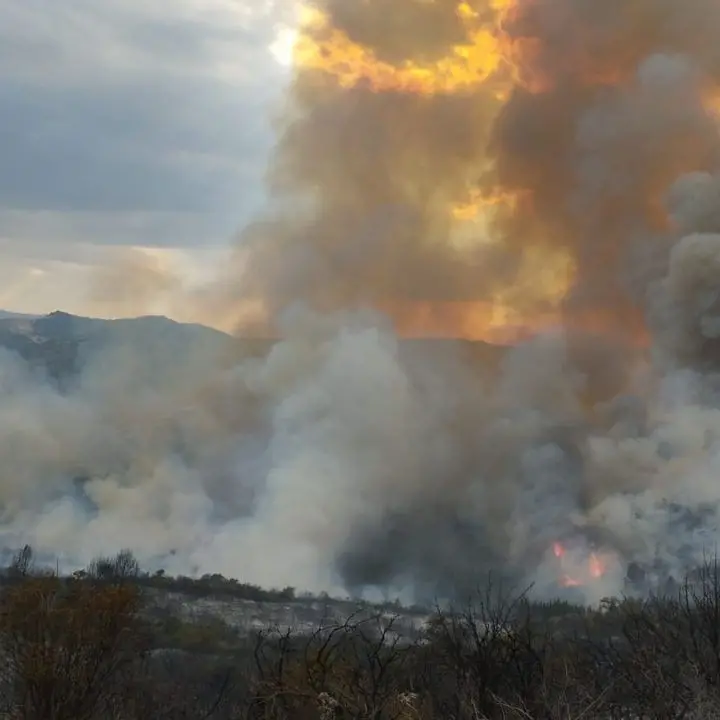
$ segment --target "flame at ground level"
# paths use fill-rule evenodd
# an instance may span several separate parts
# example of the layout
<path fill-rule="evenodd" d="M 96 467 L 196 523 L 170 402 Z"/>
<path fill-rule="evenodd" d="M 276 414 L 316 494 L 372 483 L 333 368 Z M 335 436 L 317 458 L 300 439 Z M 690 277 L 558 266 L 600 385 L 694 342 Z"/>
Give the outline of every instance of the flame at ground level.
<path fill-rule="evenodd" d="M 552 546 L 553 555 L 559 560 L 560 570 L 558 581 L 562 587 L 582 587 L 605 576 L 609 569 L 612 559 L 609 554 L 592 551 L 585 557 L 579 560 L 575 557 L 571 557 L 572 553 L 568 553 L 567 549 L 562 543 L 555 541 Z"/>

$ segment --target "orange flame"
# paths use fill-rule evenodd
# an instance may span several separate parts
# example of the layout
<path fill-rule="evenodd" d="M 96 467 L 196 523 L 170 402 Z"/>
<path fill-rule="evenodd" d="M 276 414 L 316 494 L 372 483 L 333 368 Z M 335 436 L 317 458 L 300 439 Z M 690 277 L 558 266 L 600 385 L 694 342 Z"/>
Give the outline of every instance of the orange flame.
<path fill-rule="evenodd" d="M 589 566 L 590 576 L 594 579 L 601 578 L 607 571 L 607 562 L 595 553 L 591 553 L 589 559 Z"/>
<path fill-rule="evenodd" d="M 586 567 L 577 569 L 575 573 L 566 572 L 565 563 L 564 561 L 567 557 L 567 550 L 562 543 L 555 541 L 552 545 L 552 551 L 554 556 L 560 560 L 561 571 L 559 579 L 559 584 L 564 587 L 580 587 L 599 579 L 606 575 L 609 565 L 609 559 L 596 552 L 592 552 L 587 556 Z"/>

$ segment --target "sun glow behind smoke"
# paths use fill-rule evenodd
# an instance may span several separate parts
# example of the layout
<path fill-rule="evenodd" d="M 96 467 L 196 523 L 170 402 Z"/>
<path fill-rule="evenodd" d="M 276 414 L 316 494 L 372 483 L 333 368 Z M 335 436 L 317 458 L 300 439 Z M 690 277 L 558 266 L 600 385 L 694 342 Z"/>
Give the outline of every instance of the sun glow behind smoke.
<path fill-rule="evenodd" d="M 295 49 L 298 39 L 298 30 L 294 28 L 285 26 L 278 29 L 277 33 L 273 42 L 268 49 L 279 65 L 283 67 L 289 67 L 293 66 Z"/>

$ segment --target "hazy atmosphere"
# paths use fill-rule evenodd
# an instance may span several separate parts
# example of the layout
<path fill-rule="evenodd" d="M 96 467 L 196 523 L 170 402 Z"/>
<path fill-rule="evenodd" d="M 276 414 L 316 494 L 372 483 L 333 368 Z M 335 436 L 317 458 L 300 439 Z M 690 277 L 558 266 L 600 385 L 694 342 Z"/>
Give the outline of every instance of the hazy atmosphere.
<path fill-rule="evenodd" d="M 0 174 L 3 310 L 34 316 L 0 319 L 0 464 L 1 543 L 11 549 L 26 543 L 71 565 L 125 546 L 145 565 L 188 574 L 219 572 L 257 584 L 346 594 L 381 593 L 409 600 L 457 597 L 494 571 L 546 598 L 572 589 L 590 603 L 625 590 L 627 576 L 649 582 L 681 574 L 717 547 L 720 495 L 720 9 L 713 0 L 434 0 L 316 0 L 304 4 L 218 0 L 67 2 L 0 0 L 0 126 L 5 142 Z"/>

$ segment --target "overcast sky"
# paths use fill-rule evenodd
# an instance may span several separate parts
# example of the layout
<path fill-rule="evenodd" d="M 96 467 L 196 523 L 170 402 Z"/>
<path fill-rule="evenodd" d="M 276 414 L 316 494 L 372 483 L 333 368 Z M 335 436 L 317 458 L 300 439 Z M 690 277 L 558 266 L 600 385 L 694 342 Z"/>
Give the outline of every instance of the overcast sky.
<path fill-rule="evenodd" d="M 0 308 L 43 313 L 57 308 L 82 312 L 86 270 L 125 248 L 139 248 L 188 273 L 197 275 L 263 203 L 263 173 L 273 141 L 272 114 L 280 104 L 288 70 L 278 59 L 278 40 L 293 21 L 287 0 L 0 0 L 0 253 Z"/>

